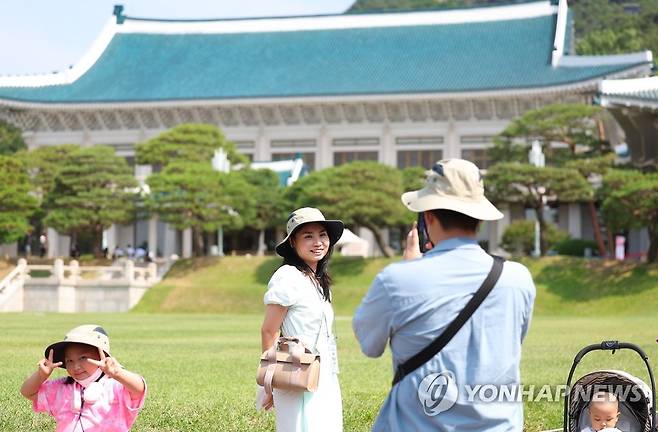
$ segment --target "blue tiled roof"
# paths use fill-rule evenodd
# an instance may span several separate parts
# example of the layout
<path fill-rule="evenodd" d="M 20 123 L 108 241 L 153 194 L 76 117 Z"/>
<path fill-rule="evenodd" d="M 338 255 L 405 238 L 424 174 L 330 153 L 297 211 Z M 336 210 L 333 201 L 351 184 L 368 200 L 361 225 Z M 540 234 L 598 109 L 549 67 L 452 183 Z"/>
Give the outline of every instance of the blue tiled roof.
<path fill-rule="evenodd" d="M 83 75 L 71 84 L 34 88 L 16 88 L 0 87 L 0 98 L 45 103 L 97 103 L 110 102 L 258 98 L 342 95 L 461 92 L 531 88 L 561 85 L 592 79 L 630 68 L 632 64 L 551 68 L 550 59 L 555 29 L 556 15 L 542 17 L 493 22 L 393 27 L 384 27 L 226 34 L 167 34 L 117 33 L 97 62 Z"/>

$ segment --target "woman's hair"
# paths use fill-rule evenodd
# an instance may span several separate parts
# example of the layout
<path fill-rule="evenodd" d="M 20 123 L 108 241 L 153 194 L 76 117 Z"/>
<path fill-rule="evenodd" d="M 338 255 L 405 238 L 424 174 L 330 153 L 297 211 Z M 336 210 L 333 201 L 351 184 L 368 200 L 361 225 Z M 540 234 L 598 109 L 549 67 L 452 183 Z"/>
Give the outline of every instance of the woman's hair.
<path fill-rule="evenodd" d="M 300 271 L 311 278 L 313 282 L 325 301 L 331 302 L 331 289 L 332 279 L 328 271 L 329 261 L 334 249 L 334 244 L 330 244 L 327 254 L 318 262 L 315 272 L 301 259 L 294 248 L 291 248 L 291 255 L 284 257 L 283 265 L 290 265 L 295 267 Z M 294 233 L 290 237 L 292 240 Z"/>

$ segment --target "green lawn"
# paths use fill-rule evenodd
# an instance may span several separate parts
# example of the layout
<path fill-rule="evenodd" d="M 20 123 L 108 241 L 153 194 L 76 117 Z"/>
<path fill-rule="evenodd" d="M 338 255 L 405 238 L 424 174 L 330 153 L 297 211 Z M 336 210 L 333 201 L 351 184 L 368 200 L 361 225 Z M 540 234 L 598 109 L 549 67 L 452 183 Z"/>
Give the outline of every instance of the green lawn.
<path fill-rule="evenodd" d="M 144 375 L 149 383 L 149 396 L 134 431 L 273 431 L 272 415 L 254 410 L 255 382 L 264 287 L 278 260 L 267 258 L 230 258 L 219 261 L 183 262 L 177 265 L 171 276 L 149 292 L 136 312 L 125 314 L 82 315 L 48 314 L 0 314 L 0 431 L 50 431 L 55 428 L 48 416 L 32 414 L 29 404 L 18 392 L 22 380 L 33 370 L 46 345 L 62 336 L 68 329 L 85 322 L 100 323 L 110 332 L 114 355 L 128 368 Z M 563 384 L 574 356 L 582 346 L 606 339 L 617 339 L 637 343 L 646 350 L 654 367 L 658 365 L 658 344 L 654 343 L 658 332 L 658 268 L 654 266 L 633 266 L 553 258 L 527 262 L 538 284 L 536 312 L 524 349 L 522 368 L 523 382 L 528 385 Z M 375 274 L 387 261 L 339 259 L 334 264 L 336 308 L 340 316 L 337 325 L 346 431 L 365 431 L 369 429 L 388 390 L 391 377 L 389 356 L 374 360 L 363 357 L 352 334 L 349 317 Z M 645 374 L 638 357 L 619 351 L 614 357 L 607 353 L 589 354 L 582 363 L 576 375 L 600 368 L 622 369 L 644 378 Z M 526 430 L 537 431 L 561 426 L 561 404 L 552 402 L 526 403 Z"/>
<path fill-rule="evenodd" d="M 135 431 L 260 431 L 273 430 L 272 415 L 255 412 L 254 406 L 255 374 L 259 342 L 258 330 L 262 319 L 259 315 L 169 314 L 54 315 L 9 314 L 0 316 L 3 367 L 0 372 L 0 431 L 53 431 L 53 422 L 45 415 L 33 414 L 28 403 L 18 392 L 22 379 L 32 372 L 45 346 L 59 337 L 72 327 L 84 322 L 95 322 L 104 325 L 112 337 L 113 354 L 127 367 L 144 375 L 149 383 L 149 394 L 146 405 L 136 424 Z M 524 347 L 522 374 L 524 383 L 538 385 L 547 384 L 558 385 L 564 382 L 574 355 L 584 345 L 604 339 L 620 339 L 636 342 L 646 349 L 655 367 L 658 356 L 658 345 L 654 341 L 656 334 L 655 316 L 637 316 L 612 320 L 596 318 L 536 317 Z M 368 359 L 361 355 L 351 331 L 349 317 L 340 317 L 337 324 L 342 372 L 340 376 L 343 395 L 346 431 L 368 431 L 387 392 L 391 376 L 389 358 Z M 645 378 L 640 358 L 620 351 L 612 357 L 609 353 L 591 354 L 586 357 L 578 371 L 578 375 L 603 367 L 622 369 Z M 526 427 L 528 431 L 538 431 L 561 426 L 561 405 L 557 403 L 526 403 Z"/>

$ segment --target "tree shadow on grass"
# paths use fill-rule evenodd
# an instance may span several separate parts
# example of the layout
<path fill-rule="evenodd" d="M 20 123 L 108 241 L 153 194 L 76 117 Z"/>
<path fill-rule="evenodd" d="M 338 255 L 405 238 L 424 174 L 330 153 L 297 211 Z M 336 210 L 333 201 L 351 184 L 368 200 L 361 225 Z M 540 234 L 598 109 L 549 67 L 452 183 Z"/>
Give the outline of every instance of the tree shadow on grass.
<path fill-rule="evenodd" d="M 367 260 L 361 257 L 352 257 L 340 256 L 332 259 L 330 267 L 331 274 L 335 282 L 339 282 L 342 277 L 349 278 L 362 273 L 364 270 L 367 263 Z"/>
<path fill-rule="evenodd" d="M 258 266 L 255 273 L 257 282 L 262 285 L 267 285 L 271 277 L 274 273 L 283 263 L 283 259 L 277 256 L 271 259 L 268 259 Z"/>
<path fill-rule="evenodd" d="M 164 277 L 169 278 L 183 277 L 194 272 L 207 267 L 213 266 L 219 263 L 221 257 L 197 257 L 193 258 L 180 259 L 175 262 Z"/>
<path fill-rule="evenodd" d="M 629 262 L 621 262 L 598 260 L 576 259 L 559 259 L 543 267 L 534 280 L 539 284 L 545 285 L 548 291 L 558 295 L 566 300 L 581 301 L 600 299 L 604 297 L 634 294 L 658 287 L 658 279 L 650 274 L 658 274 L 658 266 Z"/>

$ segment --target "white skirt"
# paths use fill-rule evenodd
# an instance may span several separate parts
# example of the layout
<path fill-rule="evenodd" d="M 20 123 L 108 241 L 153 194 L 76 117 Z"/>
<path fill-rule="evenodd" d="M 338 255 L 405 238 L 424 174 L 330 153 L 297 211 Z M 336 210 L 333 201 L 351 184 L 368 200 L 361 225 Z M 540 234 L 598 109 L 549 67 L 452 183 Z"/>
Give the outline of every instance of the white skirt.
<path fill-rule="evenodd" d="M 342 403 L 338 375 L 332 372 L 331 367 L 321 367 L 317 392 L 304 392 L 273 390 L 274 408 L 276 419 L 276 432 L 343 432 Z"/>

